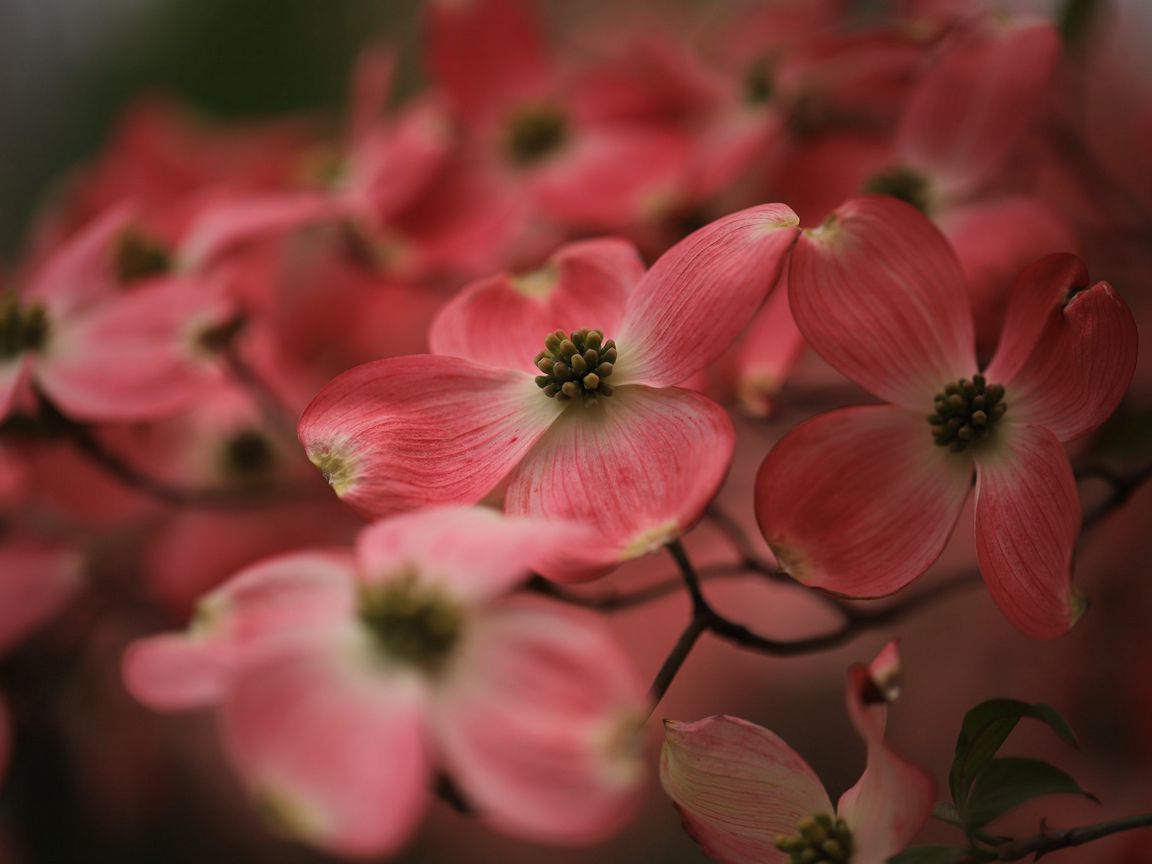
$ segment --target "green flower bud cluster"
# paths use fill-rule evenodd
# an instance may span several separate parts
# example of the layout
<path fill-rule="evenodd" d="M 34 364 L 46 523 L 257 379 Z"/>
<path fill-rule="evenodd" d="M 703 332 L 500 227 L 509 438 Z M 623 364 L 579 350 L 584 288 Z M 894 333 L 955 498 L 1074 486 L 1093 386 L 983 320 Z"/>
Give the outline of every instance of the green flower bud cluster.
<path fill-rule="evenodd" d="M 44 308 L 38 305 L 22 306 L 18 298 L 13 293 L 0 298 L 0 358 L 11 358 L 25 351 L 35 350 L 43 346 L 48 337 L 48 319 Z"/>
<path fill-rule="evenodd" d="M 536 377 L 535 382 L 547 396 L 563 401 L 581 398 L 585 404 L 594 404 L 598 398 L 610 396 L 614 390 L 605 380 L 611 376 L 618 354 L 614 340 L 604 340 L 602 331 L 583 329 L 572 332 L 571 336 L 558 329 L 545 339 L 546 350 L 537 355 L 535 362 L 542 375 Z"/>
<path fill-rule="evenodd" d="M 797 826 L 798 835 L 780 835 L 775 842 L 776 847 L 790 856 L 789 864 L 849 864 L 853 858 L 852 834 L 844 820 L 822 813 L 801 820 Z"/>
<path fill-rule="evenodd" d="M 985 439 L 1006 411 L 1005 390 L 1002 385 L 988 385 L 984 376 L 977 373 L 971 381 L 964 379 L 949 384 L 934 397 L 935 414 L 927 415 L 935 444 L 948 447 L 954 452 L 961 452 L 970 445 Z"/>

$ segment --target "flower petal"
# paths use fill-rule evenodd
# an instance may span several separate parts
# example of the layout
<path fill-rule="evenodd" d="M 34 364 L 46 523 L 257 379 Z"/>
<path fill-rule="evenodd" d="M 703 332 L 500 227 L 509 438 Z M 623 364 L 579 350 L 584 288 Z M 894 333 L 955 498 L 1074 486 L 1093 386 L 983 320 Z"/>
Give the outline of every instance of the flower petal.
<path fill-rule="evenodd" d="M 629 384 L 593 406 L 572 404 L 511 475 L 506 496 L 506 512 L 582 522 L 594 526 L 600 535 L 597 547 L 570 545 L 572 560 L 540 568 L 549 577 L 568 580 L 600 575 L 620 561 L 652 551 L 676 537 L 697 520 L 722 483 L 733 455 L 734 433 L 726 412 L 712 401 L 692 391 Z"/>
<path fill-rule="evenodd" d="M 787 278 L 786 273 L 781 276 L 781 283 L 768 299 L 753 321 L 744 337 L 738 356 L 737 391 L 742 407 L 752 415 L 766 417 L 772 413 L 772 403 L 792 371 L 804 348 L 804 340 L 795 323 L 788 305 Z"/>
<path fill-rule="evenodd" d="M 836 810 L 853 831 L 854 859 L 862 864 L 880 864 L 907 846 L 929 818 L 935 801 L 935 783 L 925 770 L 901 757 L 888 746 L 884 738 L 886 703 L 897 697 L 899 686 L 899 659 L 894 642 L 889 644 L 869 667 L 859 664 L 849 669 L 846 698 L 849 714 L 856 729 L 868 746 L 867 766 L 859 781 L 841 797 Z"/>
<path fill-rule="evenodd" d="M 394 853 L 410 836 L 428 804 L 429 756 L 423 728 L 426 711 L 421 690 L 407 679 L 377 679 L 340 652 L 315 646 L 313 651 L 269 658 L 245 670 L 222 706 L 222 732 L 230 760 L 276 826 L 290 836 L 339 854 L 361 857 Z"/>
<path fill-rule="evenodd" d="M 1070 584 L 1073 551 L 1081 523 L 1079 498 L 1070 463 L 1058 439 L 1048 430 L 1033 426 L 1007 425 L 995 448 L 977 455 L 976 532 L 978 561 L 989 591 L 1002 612 L 1019 630 L 1036 639 L 1052 639 L 1067 632 L 1086 608 Z"/>
<path fill-rule="evenodd" d="M 29 281 L 28 300 L 42 302 L 50 308 L 52 316 L 64 315 L 82 306 L 104 298 L 116 289 L 114 261 L 116 241 L 131 225 L 134 215 L 132 208 L 120 205 L 107 210 L 78 232 L 47 259 Z"/>
<path fill-rule="evenodd" d="M 956 29 L 944 46 L 939 62 L 925 75 L 909 99 L 898 136 L 898 146 L 907 164 L 933 176 L 952 192 L 969 191 L 1000 166 L 1043 107 L 1059 55 L 1059 36 L 1049 22 L 1024 21 L 1008 26 L 999 21 Z"/>
<path fill-rule="evenodd" d="M 204 334 L 228 321 L 234 307 L 220 283 L 191 278 L 175 278 L 154 282 L 109 301 L 101 307 L 63 321 L 54 321 L 48 347 L 39 360 L 34 375 L 66 415 L 89 420 L 153 420 L 177 411 L 219 378 L 220 371 L 212 353 L 198 342 Z"/>
<path fill-rule="evenodd" d="M 876 597 L 894 593 L 927 570 L 944 549 L 965 501 L 973 472 L 970 456 L 935 446 L 926 419 L 890 406 L 859 406 L 830 412 L 807 421 L 785 436 L 765 458 L 756 480 L 756 514 L 761 529 L 782 568 L 804 584 L 851 596 Z"/>
<path fill-rule="evenodd" d="M 429 43 L 426 58 L 436 83 L 445 90 L 464 119 L 473 124 L 486 119 L 518 102 L 539 98 L 541 89 L 548 84 L 549 69 L 541 27 L 531 6 L 526 0 L 436 0 L 428 4 Z"/>
<path fill-rule="evenodd" d="M 879 397 L 920 413 L 931 410 L 932 396 L 948 383 L 976 372 L 972 324 L 964 276 L 949 244 L 931 222 L 915 208 L 895 199 L 878 196 L 853 199 L 838 208 L 822 228 L 803 232 L 792 255 L 789 277 L 789 298 L 794 319 L 811 346 L 842 373 Z"/>
<path fill-rule="evenodd" d="M 707 855 L 721 864 L 780 864 L 790 857 L 775 847 L 777 836 L 795 834 L 800 820 L 821 813 L 832 814 L 832 805 L 819 779 L 805 761 L 772 731 L 738 718 L 720 715 L 693 722 L 666 721 L 666 738 L 661 755 L 660 775 L 663 788 L 676 805 L 685 828 Z"/>
<path fill-rule="evenodd" d="M 587 532 L 589 543 L 597 536 L 591 529 L 562 521 L 509 517 L 483 507 L 448 507 L 392 517 L 364 529 L 356 540 L 361 579 L 370 582 L 386 579 L 411 567 L 418 567 L 422 582 L 440 585 L 470 605 L 488 600 L 507 592 L 528 576 L 531 570 L 547 566 L 554 556 L 554 549 L 565 544 L 579 543 L 583 532 Z"/>
<path fill-rule="evenodd" d="M 225 692 L 228 667 L 228 647 L 219 640 L 190 638 L 182 633 L 170 633 L 142 639 L 131 644 L 124 654 L 122 665 L 122 678 L 129 693 L 141 703 L 156 711 L 183 711 L 211 705 L 219 701 Z"/>
<path fill-rule="evenodd" d="M 644 691 L 626 655 L 598 615 L 534 598 L 517 598 L 500 604 L 472 623 L 467 642 L 434 706 L 434 720 L 447 769 L 469 802 L 485 818 L 503 830 L 531 840 L 570 844 L 594 842 L 620 829 L 637 809 L 644 777 L 641 725 L 646 712 Z"/>
<path fill-rule="evenodd" d="M 30 540 L 13 540 L 0 547 L 0 654 L 8 651 L 59 612 L 82 588 L 82 558 L 71 549 Z"/>
<path fill-rule="evenodd" d="M 1081 291 L 1088 277 L 1078 259 L 1065 255 L 1045 258 L 1021 274 L 1008 315 L 1001 350 L 989 368 L 990 380 L 1005 385 L 1008 408 L 1016 422 L 1047 427 L 1062 441 L 1071 440 L 1099 426 L 1112 414 L 1131 382 L 1137 363 L 1138 336 L 1131 310 L 1106 281 Z M 1022 360 L 1029 342 L 1033 343 L 1026 360 Z"/>
<path fill-rule="evenodd" d="M 538 374 L 534 359 L 544 348 L 544 338 L 555 330 L 600 329 L 608 339 L 615 337 L 628 295 L 644 274 L 643 263 L 633 245 L 623 240 L 607 238 L 572 243 L 560 249 L 541 270 L 519 276 L 502 274 L 472 283 L 443 308 L 433 324 L 429 336 L 432 353 L 453 356 L 496 367 L 519 369 Z"/>
<path fill-rule="evenodd" d="M 620 380 L 666 387 L 684 381 L 721 355 L 751 319 L 775 284 L 787 254 L 798 233 L 798 218 L 786 205 L 770 204 L 744 210 L 719 219 L 688 236 L 662 255 L 633 292 L 618 339 L 620 358 L 617 374 Z"/>
<path fill-rule="evenodd" d="M 374 361 L 347 371 L 325 386 L 303 413 L 298 432 L 310 460 L 321 469 L 339 496 L 362 513 L 378 516 L 429 505 L 478 502 L 493 490 L 551 425 L 563 406 L 542 394 L 529 374 L 489 368 L 460 359 L 425 354 Z"/>

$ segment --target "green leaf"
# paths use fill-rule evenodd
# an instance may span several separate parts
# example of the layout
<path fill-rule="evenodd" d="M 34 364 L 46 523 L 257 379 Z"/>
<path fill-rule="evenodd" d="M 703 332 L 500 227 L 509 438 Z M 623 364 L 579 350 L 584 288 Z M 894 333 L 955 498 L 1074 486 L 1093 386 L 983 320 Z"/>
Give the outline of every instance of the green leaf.
<path fill-rule="evenodd" d="M 934 805 L 931 816 L 938 820 L 957 827 L 962 827 L 962 821 L 959 813 L 954 805 L 948 802 L 939 802 Z"/>
<path fill-rule="evenodd" d="M 1028 718 L 1039 720 L 1047 725 L 1068 744 L 1078 748 L 1078 742 L 1070 727 L 1060 714 L 1048 705 L 1041 703 L 1032 704 L 1012 699 L 993 699 L 981 703 L 970 710 L 965 716 L 957 742 L 953 764 L 949 776 L 949 785 L 953 800 L 961 814 L 965 810 L 967 797 L 974 781 L 996 753 L 1021 719 Z"/>
<path fill-rule="evenodd" d="M 926 845 L 910 848 L 887 859 L 886 864 L 961 864 L 961 862 L 976 862 L 988 860 L 985 856 L 970 849 L 959 847 L 943 845 Z"/>
<path fill-rule="evenodd" d="M 966 830 L 974 831 L 1019 805 L 1038 797 L 1056 794 L 1069 794 L 1083 796 L 1095 801 L 1095 797 L 1083 790 L 1075 780 L 1062 770 L 1046 762 L 1025 758 L 1001 758 L 989 760 L 972 787 L 963 816 Z"/>

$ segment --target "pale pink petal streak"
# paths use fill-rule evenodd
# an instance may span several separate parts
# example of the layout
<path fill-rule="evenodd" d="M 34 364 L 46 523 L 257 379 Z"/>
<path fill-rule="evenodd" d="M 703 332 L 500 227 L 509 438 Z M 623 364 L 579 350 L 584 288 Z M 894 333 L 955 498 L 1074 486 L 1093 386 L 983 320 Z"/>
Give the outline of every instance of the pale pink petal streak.
<path fill-rule="evenodd" d="M 821 813 L 832 815 L 832 804 L 815 773 L 802 758 L 772 731 L 738 718 L 720 715 L 693 722 L 666 721 L 666 737 L 660 761 L 660 778 L 665 791 L 675 803 L 685 827 L 704 852 L 720 864 L 780 864 L 789 858 L 774 846 L 778 835 L 796 835 L 799 821 Z"/>

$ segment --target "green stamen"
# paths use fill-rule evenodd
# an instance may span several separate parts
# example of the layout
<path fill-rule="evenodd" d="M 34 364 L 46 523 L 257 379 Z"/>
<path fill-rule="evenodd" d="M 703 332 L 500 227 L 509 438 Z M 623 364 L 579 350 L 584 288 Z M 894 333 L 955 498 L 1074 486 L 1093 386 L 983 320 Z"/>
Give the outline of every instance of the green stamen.
<path fill-rule="evenodd" d="M 929 181 L 922 175 L 902 166 L 895 166 L 869 180 L 865 185 L 865 191 L 869 193 L 889 195 L 912 205 L 922 212 L 927 213 L 930 206 L 931 191 Z"/>
<path fill-rule="evenodd" d="M 14 357 L 26 351 L 34 351 L 44 347 L 49 334 L 49 322 L 45 309 L 38 305 L 23 306 L 15 295 L 11 293 L 0 299 L 0 360 Z"/>
<path fill-rule="evenodd" d="M 611 376 L 618 354 L 614 340 L 604 340 L 602 331 L 583 329 L 572 332 L 571 336 L 558 329 L 545 339 L 546 350 L 537 355 L 534 362 L 542 374 L 534 379 L 547 396 L 563 401 L 581 398 L 585 405 L 595 404 L 599 397 L 611 396 L 613 389 L 605 380 Z"/>
<path fill-rule="evenodd" d="M 558 110 L 549 106 L 540 106 L 524 110 L 513 118 L 508 129 L 506 141 L 506 151 L 512 163 L 518 165 L 530 165 L 538 162 L 555 152 L 564 144 L 568 136 L 568 123 L 566 117 Z"/>
<path fill-rule="evenodd" d="M 821 813 L 801 820 L 797 825 L 797 835 L 781 835 L 774 841 L 777 848 L 789 855 L 789 864 L 848 864 L 852 861 L 853 843 L 851 831 L 843 819 Z"/>
<path fill-rule="evenodd" d="M 276 460 L 275 451 L 267 437 L 255 429 L 246 429 L 238 432 L 225 443 L 222 455 L 223 468 L 225 475 L 243 482 L 250 482 L 262 480 L 271 472 Z"/>
<path fill-rule="evenodd" d="M 1007 410 L 1007 405 L 1004 401 L 1005 389 L 1000 385 L 988 385 L 984 375 L 976 374 L 971 381 L 964 379 L 950 383 L 934 397 L 935 413 L 927 416 L 934 440 L 938 446 L 946 446 L 954 452 L 960 452 L 970 446 L 986 439 Z"/>
<path fill-rule="evenodd" d="M 359 612 L 360 619 L 367 626 L 380 650 L 388 659 L 415 666 L 426 672 L 435 673 L 441 669 L 460 639 L 463 629 L 463 614 L 459 606 L 435 586 L 422 584 L 416 571 L 409 571 L 385 581 L 368 586 L 361 592 Z"/>
<path fill-rule="evenodd" d="M 122 284 L 127 284 L 138 280 L 171 272 L 173 264 L 170 252 L 163 244 L 133 229 L 129 229 L 120 236 L 115 253 L 115 266 L 117 277 Z"/>

